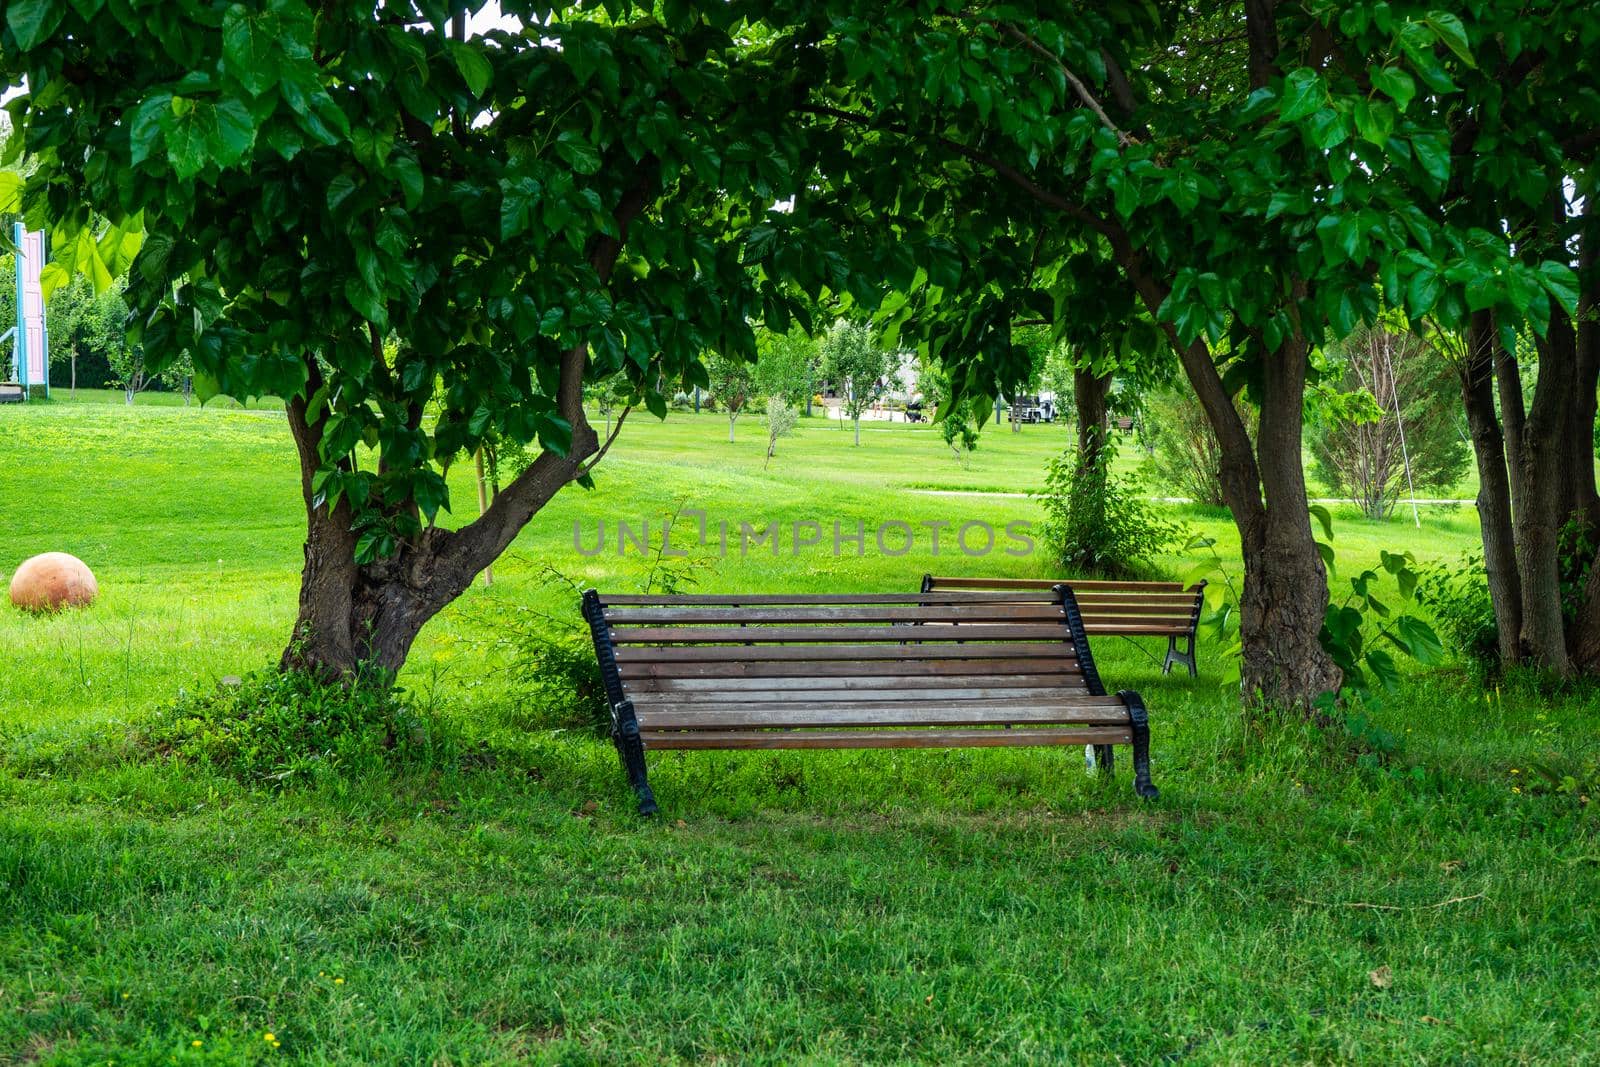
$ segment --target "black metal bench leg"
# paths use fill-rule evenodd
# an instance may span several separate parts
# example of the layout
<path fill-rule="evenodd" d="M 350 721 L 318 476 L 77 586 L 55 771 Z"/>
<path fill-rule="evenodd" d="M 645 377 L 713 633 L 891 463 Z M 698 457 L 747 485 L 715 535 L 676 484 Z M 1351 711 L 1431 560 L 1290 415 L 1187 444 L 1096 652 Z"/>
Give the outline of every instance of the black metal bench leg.
<path fill-rule="evenodd" d="M 648 781 L 644 746 L 631 702 L 624 701 L 613 708 L 613 738 L 630 785 L 638 798 L 638 809 L 641 816 L 655 815 L 659 809 Z"/>
<path fill-rule="evenodd" d="M 1128 709 L 1133 751 L 1134 787 L 1137 795 L 1145 799 L 1157 799 L 1160 793 L 1151 781 L 1149 765 L 1149 732 L 1147 711 L 1138 693 L 1130 690 L 1119 691 L 1118 696 Z"/>
<path fill-rule="evenodd" d="M 1169 635 L 1169 646 L 1162 669 L 1162 674 L 1170 674 L 1172 668 L 1175 663 L 1183 664 L 1187 667 L 1192 677 L 1197 677 L 1197 668 L 1195 652 L 1195 636 L 1191 633 L 1187 638 L 1187 651 L 1179 651 L 1177 644 L 1177 635 Z"/>

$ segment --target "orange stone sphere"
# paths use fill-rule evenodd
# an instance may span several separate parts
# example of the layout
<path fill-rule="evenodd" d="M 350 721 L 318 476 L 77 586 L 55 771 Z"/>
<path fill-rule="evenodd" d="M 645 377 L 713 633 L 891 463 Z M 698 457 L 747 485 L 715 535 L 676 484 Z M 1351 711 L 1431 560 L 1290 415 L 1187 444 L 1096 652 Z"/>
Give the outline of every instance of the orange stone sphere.
<path fill-rule="evenodd" d="M 86 606 L 98 596 L 98 584 L 92 572 L 82 561 L 69 554 L 58 552 L 49 552 L 29 558 L 17 569 L 10 582 L 10 599 L 15 606 L 29 611 L 56 611 L 64 607 Z"/>

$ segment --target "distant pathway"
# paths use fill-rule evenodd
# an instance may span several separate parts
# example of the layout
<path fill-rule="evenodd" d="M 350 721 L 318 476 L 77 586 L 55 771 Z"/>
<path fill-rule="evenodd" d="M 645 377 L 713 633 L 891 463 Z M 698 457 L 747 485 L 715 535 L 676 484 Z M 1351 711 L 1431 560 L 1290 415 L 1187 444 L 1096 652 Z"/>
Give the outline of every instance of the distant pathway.
<path fill-rule="evenodd" d="M 1027 498 L 1035 494 L 1019 492 L 966 490 L 913 489 L 907 490 L 913 494 L 924 495 L 963 497 Z M 1472 505 L 1477 502 L 1472 499 L 1457 499 L 1405 498 L 1398 501 L 1396 506 L 1409 506 L 1414 503 L 1420 506 L 1439 505 Z M 1156 502 L 1182 504 L 1193 503 L 1193 498 L 1173 496 L 1148 498 Z M 1309 503 L 1330 505 L 1350 502 L 1341 498 L 1310 498 Z"/>

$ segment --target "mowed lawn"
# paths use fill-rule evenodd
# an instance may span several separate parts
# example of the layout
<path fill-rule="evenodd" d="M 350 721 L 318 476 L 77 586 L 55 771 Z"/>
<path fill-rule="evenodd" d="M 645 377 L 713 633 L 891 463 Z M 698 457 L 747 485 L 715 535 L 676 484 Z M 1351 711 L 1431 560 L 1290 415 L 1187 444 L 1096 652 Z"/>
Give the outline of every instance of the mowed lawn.
<path fill-rule="evenodd" d="M 910 589 L 925 571 L 1046 575 L 1044 556 L 1006 556 L 1005 524 L 1040 520 L 1040 508 L 1026 494 L 1068 439 L 1068 427 L 991 428 L 964 465 L 930 428 L 864 424 L 860 449 L 837 424 L 805 420 L 765 471 L 762 420 L 704 415 L 632 416 L 592 490 L 570 489 L 526 530 L 494 574 L 428 626 L 401 681 L 416 700 L 482 744 L 471 760 L 270 790 L 157 759 L 106 758 L 104 741 L 177 697 L 274 662 L 294 617 L 302 528 L 295 464 L 282 412 L 61 403 L 0 409 L 0 574 L 36 551 L 71 550 L 95 567 L 103 594 L 93 609 L 46 619 L 0 609 L 0 1063 L 312 1062 L 329 1063 L 1036 1061 L 1594 1061 L 1600 848 L 1585 788 L 1596 780 L 1600 703 L 1590 691 L 1543 696 L 1527 683 L 1485 688 L 1456 666 L 1416 675 L 1373 716 L 1402 740 L 1387 764 L 1299 729 L 1247 727 L 1205 647 L 1200 680 L 1162 677 L 1146 648 L 1114 641 L 1095 647 L 1108 686 L 1140 688 L 1151 708 L 1157 804 L 1136 803 L 1125 770 L 1109 786 L 1086 777 L 1079 752 L 659 753 L 651 766 L 664 817 L 637 820 L 610 747 L 585 730 L 557 728 L 529 702 L 503 639 L 507 614 L 576 611 L 565 582 L 634 590 L 653 570 L 650 556 L 616 553 L 616 524 L 709 523 L 733 528 L 729 552 L 694 547 L 668 570 L 701 591 Z M 1369 524 L 1338 510 L 1339 580 L 1392 549 L 1454 561 L 1477 539 L 1472 509 L 1429 507 L 1422 523 Z M 1237 576 L 1226 517 L 1183 508 L 1173 514 L 1212 538 Z M 996 552 L 969 556 L 949 540 L 967 522 L 1003 531 Z M 882 523 L 908 523 L 917 539 L 905 556 L 882 555 L 871 532 Z M 740 553 L 737 526 L 783 523 L 786 544 Z M 832 549 L 834 522 L 868 530 L 864 554 Z M 476 513 L 472 481 L 464 468 L 451 478 L 457 516 Z M 1534 764 L 1574 775 L 1571 793 L 1540 787 Z M 793 524 L 816 522 L 823 543 L 792 552 Z M 927 523 L 946 522 L 935 558 Z"/>

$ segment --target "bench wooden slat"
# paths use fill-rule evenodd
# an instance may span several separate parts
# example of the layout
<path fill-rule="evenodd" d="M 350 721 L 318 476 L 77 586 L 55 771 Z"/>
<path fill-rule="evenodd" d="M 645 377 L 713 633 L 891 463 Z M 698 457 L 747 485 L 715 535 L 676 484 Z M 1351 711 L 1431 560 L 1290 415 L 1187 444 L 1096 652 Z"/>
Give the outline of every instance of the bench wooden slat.
<path fill-rule="evenodd" d="M 974 677 L 993 679 L 997 685 L 1008 679 L 1031 677 L 1050 677 L 1070 686 L 1082 683 L 1068 682 L 1062 676 L 1082 674 L 1076 660 L 1069 657 L 1056 659 L 913 661 L 900 665 L 880 660 L 851 661 L 707 662 L 619 662 L 621 678 L 628 686 L 678 679 L 693 679 L 715 685 L 772 678 L 833 680 L 844 684 L 862 680 L 889 685 L 919 683 L 932 687 L 956 683 L 955 679 Z"/>
<path fill-rule="evenodd" d="M 925 700 L 953 689 L 975 688 L 1022 689 L 1048 689 L 1058 692 L 1064 687 L 1081 688 L 1083 683 L 1066 681 L 1065 673 L 1041 673 L 1022 674 L 971 674 L 934 676 L 867 674 L 855 676 L 799 676 L 814 681 L 812 686 L 794 686 L 795 676 L 717 677 L 660 677 L 648 675 L 630 677 L 624 672 L 623 680 L 631 692 L 646 693 L 701 692 L 711 694 L 768 691 L 781 686 L 796 692 L 848 690 L 854 692 L 889 691 L 913 694 Z M 865 666 L 882 667 L 882 663 Z"/>
<path fill-rule="evenodd" d="M 958 702 L 947 706 L 921 707 L 889 703 L 824 706 L 781 704 L 753 704 L 734 713 L 704 705 L 665 705 L 639 709 L 640 726 L 645 731 L 680 730 L 734 731 L 761 728 L 849 727 L 853 728 L 1012 725 L 1106 725 L 1126 727 L 1126 709 L 1121 706 L 1053 707 Z"/>
<path fill-rule="evenodd" d="M 1071 645 L 1036 643 L 1009 644 L 979 643 L 961 645 L 935 644 L 877 645 L 826 644 L 752 648 L 730 645 L 714 645 L 669 647 L 646 645 L 617 647 L 614 654 L 618 663 L 640 662 L 793 661 L 845 661 L 878 660 L 937 661 L 969 659 L 1072 659 L 1075 655 Z"/>
<path fill-rule="evenodd" d="M 1033 642 L 1065 637 L 1061 626 L 1018 623 L 1006 625 L 975 624 L 970 626 L 936 628 L 921 626 L 830 626 L 668 627 L 619 628 L 613 632 L 613 641 L 620 645 L 663 642 L 709 644 L 768 643 L 917 642 L 936 641 Z"/>
<path fill-rule="evenodd" d="M 641 731 L 642 740 L 652 749 L 781 749 L 970 747 L 1048 746 L 1132 744 L 1132 731 L 1125 727 L 1067 727 L 1059 728 L 1004 729 L 1000 728 L 953 729 L 740 731 Z"/>
<path fill-rule="evenodd" d="M 942 606 L 893 606 L 871 607 L 849 606 L 759 606 L 747 609 L 727 607 L 709 608 L 670 608 L 662 607 L 609 609 L 605 616 L 612 625 L 765 624 L 860 622 L 948 622 L 1023 621 L 1056 622 L 1063 614 L 1060 604 L 1033 603 L 970 604 Z"/>
<path fill-rule="evenodd" d="M 1103 698 L 1101 703 L 1088 696 L 1066 697 L 1061 686 L 1009 687 L 977 684 L 942 690 L 933 696 L 926 690 L 804 688 L 717 690 L 658 690 L 636 689 L 632 697 L 640 709 L 676 704 L 733 705 L 744 707 L 774 704 L 833 706 L 864 704 L 887 704 L 914 705 L 917 710 L 933 715 L 941 706 L 962 703 L 1005 704 L 1013 709 L 1086 703 L 1093 706 L 1123 708 L 1115 698 Z"/>
<path fill-rule="evenodd" d="M 1105 580 L 1053 579 L 962 578 L 952 577 L 933 577 L 931 591 L 956 590 L 1010 591 L 1050 589 L 1059 584 L 1066 584 L 1076 592 L 1114 590 L 1119 591 L 1182 592 L 1186 588 L 1178 582 L 1110 581 Z"/>
<path fill-rule="evenodd" d="M 1042 591 L 956 591 L 856 594 L 725 594 L 629 595 L 607 596 L 604 601 L 607 607 L 658 606 L 744 606 L 805 605 L 944 604 L 1006 603 L 1059 603 L 1046 586 Z"/>

